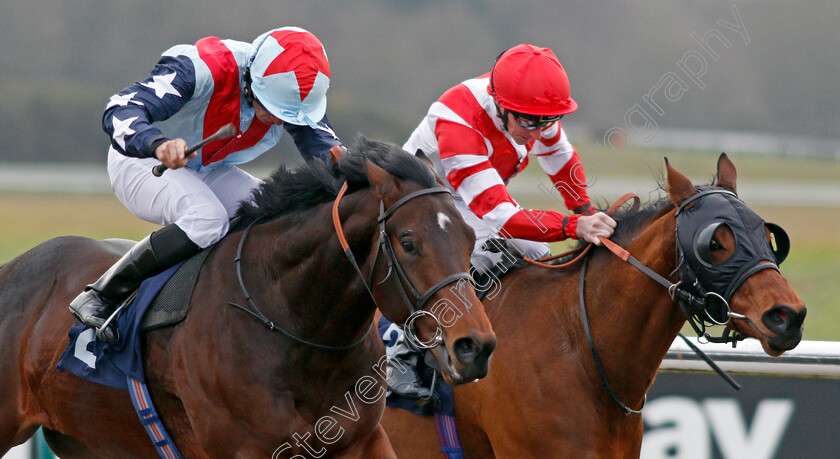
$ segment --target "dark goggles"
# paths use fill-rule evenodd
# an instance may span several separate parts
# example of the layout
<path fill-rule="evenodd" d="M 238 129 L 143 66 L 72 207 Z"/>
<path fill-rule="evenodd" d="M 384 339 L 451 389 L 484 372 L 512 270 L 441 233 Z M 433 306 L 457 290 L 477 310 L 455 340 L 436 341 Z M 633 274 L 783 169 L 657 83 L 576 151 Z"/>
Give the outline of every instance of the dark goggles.
<path fill-rule="evenodd" d="M 545 116 L 524 114 L 512 111 L 509 112 L 516 123 L 521 127 L 527 130 L 540 130 L 544 129 L 553 123 L 563 118 L 563 115 L 547 115 Z"/>

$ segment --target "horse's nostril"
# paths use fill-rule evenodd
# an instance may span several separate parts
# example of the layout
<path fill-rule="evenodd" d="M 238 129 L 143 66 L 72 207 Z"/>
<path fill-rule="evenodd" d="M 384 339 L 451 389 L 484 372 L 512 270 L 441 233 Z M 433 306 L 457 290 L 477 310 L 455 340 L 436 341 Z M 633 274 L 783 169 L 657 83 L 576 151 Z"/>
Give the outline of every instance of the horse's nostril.
<path fill-rule="evenodd" d="M 804 320 L 805 313 L 804 309 L 799 314 L 787 306 L 777 306 L 764 313 L 762 317 L 762 321 L 767 328 L 777 333 L 783 333 L 790 330 L 798 330 Z"/>
<path fill-rule="evenodd" d="M 464 363 L 469 363 L 473 361 L 478 353 L 479 347 L 477 341 L 472 338 L 459 338 L 454 344 L 454 352 L 460 361 Z"/>
<path fill-rule="evenodd" d="M 775 325 L 780 326 L 784 325 L 787 321 L 788 315 L 785 310 L 775 310 L 768 314 L 768 321 Z"/>

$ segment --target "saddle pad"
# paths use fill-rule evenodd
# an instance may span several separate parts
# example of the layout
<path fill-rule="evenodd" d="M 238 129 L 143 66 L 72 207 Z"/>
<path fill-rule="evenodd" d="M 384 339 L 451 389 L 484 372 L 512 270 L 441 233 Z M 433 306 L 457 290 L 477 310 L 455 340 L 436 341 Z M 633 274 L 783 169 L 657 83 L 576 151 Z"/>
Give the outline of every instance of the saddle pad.
<path fill-rule="evenodd" d="M 173 325 L 183 320 L 186 316 L 190 299 L 202 265 L 210 252 L 210 248 L 203 250 L 186 261 L 167 282 L 157 295 L 143 317 L 140 331 L 145 332 L 166 326 Z"/>
<path fill-rule="evenodd" d="M 425 387 L 429 387 L 434 378 L 436 381 L 434 391 L 436 395 L 433 402 L 419 407 L 414 399 L 409 399 L 388 391 L 386 398 L 386 405 L 393 407 L 403 409 L 417 415 L 428 416 L 439 414 L 454 416 L 454 398 L 451 386 L 445 382 L 439 372 L 435 379 L 434 375 L 435 369 L 425 363 L 425 359 L 419 359 L 417 370 Z M 393 346 L 396 337 L 394 333 L 397 326 L 381 316 L 378 326 L 378 330 L 386 347 Z"/>
<path fill-rule="evenodd" d="M 127 377 L 144 383 L 141 346 L 142 324 L 146 323 L 146 312 L 153 306 L 163 311 L 155 314 L 155 319 L 149 322 L 150 327 L 157 328 L 167 324 L 171 325 L 183 319 L 186 313 L 188 301 L 200 267 L 211 250 L 205 249 L 185 262 L 177 264 L 161 273 L 143 281 L 137 292 L 126 300 L 129 304 L 117 319 L 120 340 L 114 344 L 102 342 L 95 335 L 93 330 L 78 322 L 69 330 L 69 343 L 57 366 L 59 371 L 67 370 L 83 379 L 119 389 L 127 390 Z"/>

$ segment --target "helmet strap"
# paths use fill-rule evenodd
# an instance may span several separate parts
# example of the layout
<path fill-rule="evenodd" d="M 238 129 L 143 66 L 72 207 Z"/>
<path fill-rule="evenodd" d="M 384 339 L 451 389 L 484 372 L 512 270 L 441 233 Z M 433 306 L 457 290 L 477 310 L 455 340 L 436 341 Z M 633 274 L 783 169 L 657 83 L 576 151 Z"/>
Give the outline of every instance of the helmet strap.
<path fill-rule="evenodd" d="M 509 132 L 508 127 L 508 111 L 500 107 L 498 103 L 494 101 L 494 104 L 496 108 L 497 112 L 496 116 L 502 120 L 502 127 L 505 132 Z"/>
<path fill-rule="evenodd" d="M 255 98 L 252 90 L 251 85 L 252 81 L 250 71 L 250 67 L 247 67 L 243 74 L 243 79 L 245 84 L 243 91 L 243 95 L 246 101 L 247 102 L 252 105 Z"/>
<path fill-rule="evenodd" d="M 509 132 L 508 127 L 508 111 L 500 107 L 500 106 L 496 100 L 496 93 L 494 85 L 494 78 L 495 67 L 501 57 L 507 51 L 504 51 L 498 55 L 491 70 L 489 80 L 490 89 L 494 100 L 494 104 L 496 108 L 497 112 L 496 116 L 502 120 L 502 127 L 505 132 Z"/>

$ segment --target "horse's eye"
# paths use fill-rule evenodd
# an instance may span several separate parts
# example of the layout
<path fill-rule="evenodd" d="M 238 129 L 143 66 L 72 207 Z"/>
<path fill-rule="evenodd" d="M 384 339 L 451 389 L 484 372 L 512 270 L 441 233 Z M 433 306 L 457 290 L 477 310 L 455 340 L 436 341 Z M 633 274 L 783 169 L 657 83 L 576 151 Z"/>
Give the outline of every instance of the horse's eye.
<path fill-rule="evenodd" d="M 406 238 L 406 239 L 401 240 L 401 245 L 403 249 L 406 253 L 412 254 L 416 253 L 416 248 L 414 244 L 411 240 Z"/>

